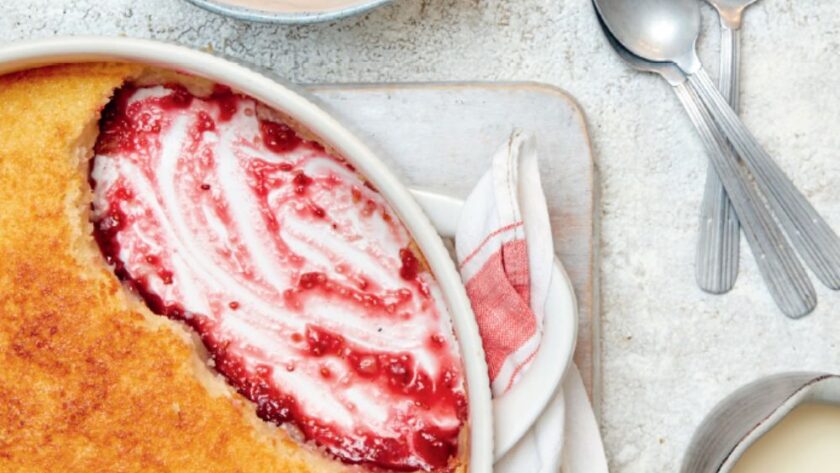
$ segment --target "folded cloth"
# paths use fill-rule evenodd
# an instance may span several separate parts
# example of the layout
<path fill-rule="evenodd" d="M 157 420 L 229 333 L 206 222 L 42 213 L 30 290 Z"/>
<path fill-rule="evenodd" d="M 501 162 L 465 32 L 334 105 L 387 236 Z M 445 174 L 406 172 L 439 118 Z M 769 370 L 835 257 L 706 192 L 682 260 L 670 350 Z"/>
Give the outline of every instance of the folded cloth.
<path fill-rule="evenodd" d="M 455 244 L 460 272 L 473 307 L 486 355 L 493 397 L 503 397 L 528 369 L 539 348 L 544 318 L 552 315 L 545 313 L 545 302 L 550 291 L 554 260 L 553 240 L 545 199 L 540 182 L 535 140 L 517 130 L 493 158 L 491 168 L 481 179 L 465 203 L 459 220 Z M 577 368 L 573 366 L 540 418 L 522 440 L 496 464 L 496 473 L 555 473 L 561 470 L 565 473 L 606 473 L 607 466 L 597 425 Z"/>

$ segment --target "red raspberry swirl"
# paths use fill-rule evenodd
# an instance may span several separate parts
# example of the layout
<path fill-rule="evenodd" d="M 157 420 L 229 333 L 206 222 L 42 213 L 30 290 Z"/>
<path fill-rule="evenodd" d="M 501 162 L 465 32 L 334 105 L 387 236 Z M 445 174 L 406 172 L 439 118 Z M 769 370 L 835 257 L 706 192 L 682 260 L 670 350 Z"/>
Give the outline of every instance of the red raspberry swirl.
<path fill-rule="evenodd" d="M 260 418 L 287 426 L 343 461 L 401 471 L 446 469 L 457 452 L 458 437 L 467 414 L 462 366 L 439 287 L 428 272 L 420 270 L 408 233 L 381 195 L 359 177 L 348 163 L 327 153 L 319 144 L 304 140 L 285 124 L 260 119 L 260 104 L 220 86 L 210 97 L 196 97 L 180 86 L 131 87 L 121 88 L 103 113 L 90 178 L 94 193 L 93 214 L 96 240 L 118 276 L 157 313 L 182 321 L 197 331 L 210 354 L 212 364 L 238 392 L 255 403 Z"/>

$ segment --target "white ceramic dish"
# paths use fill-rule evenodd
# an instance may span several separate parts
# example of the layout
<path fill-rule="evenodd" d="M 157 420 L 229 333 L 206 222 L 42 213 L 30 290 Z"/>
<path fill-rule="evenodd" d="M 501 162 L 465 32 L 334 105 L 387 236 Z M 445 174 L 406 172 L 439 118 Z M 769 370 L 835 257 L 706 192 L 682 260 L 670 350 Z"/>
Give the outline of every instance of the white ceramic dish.
<path fill-rule="evenodd" d="M 546 302 L 547 317 L 543 326 L 543 336 L 539 350 L 531 366 L 516 385 L 504 396 L 493 400 L 495 459 L 500 459 L 518 442 L 548 406 L 570 363 L 574 353 L 578 322 L 576 298 L 570 281 L 559 261 L 555 260 L 555 266 L 551 284 L 551 296 Z M 463 204 L 460 200 L 431 192 L 412 190 L 413 194 L 442 236 L 454 237 Z"/>
<path fill-rule="evenodd" d="M 188 0 L 194 4 L 215 13 L 247 21 L 266 22 L 284 24 L 302 24 L 315 23 L 335 20 L 361 14 L 379 6 L 389 3 L 394 0 L 321 0 L 317 1 L 307 0 Z"/>
<path fill-rule="evenodd" d="M 292 88 L 235 63 L 212 55 L 187 48 L 154 41 L 120 38 L 81 37 L 77 38 L 58 38 L 13 44 L 0 48 L 0 74 L 58 63 L 105 61 L 123 61 L 147 63 L 189 73 L 228 85 L 290 115 L 353 163 L 380 191 L 391 204 L 411 233 L 427 260 L 440 285 L 451 314 L 465 366 L 469 405 L 470 445 L 469 461 L 471 473 L 491 473 L 493 460 L 492 413 L 487 369 L 476 323 L 460 277 L 438 234 L 409 192 L 367 147 L 332 117 Z"/>

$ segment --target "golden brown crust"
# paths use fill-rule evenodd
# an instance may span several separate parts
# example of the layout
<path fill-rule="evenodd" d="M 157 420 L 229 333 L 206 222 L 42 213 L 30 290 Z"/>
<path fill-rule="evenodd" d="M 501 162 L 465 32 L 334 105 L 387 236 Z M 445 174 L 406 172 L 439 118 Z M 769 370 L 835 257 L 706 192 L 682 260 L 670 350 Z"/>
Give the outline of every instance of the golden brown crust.
<path fill-rule="evenodd" d="M 92 126 L 113 90 L 126 80 L 143 72 L 140 66 L 108 64 L 54 66 L 0 77 L 0 471 L 158 471 L 189 472 L 194 471 L 320 473 L 361 470 L 339 463 L 290 439 L 286 432 L 256 418 L 252 403 L 232 392 L 199 359 L 200 349 L 181 325 L 155 315 L 125 291 L 105 263 L 93 241 L 87 217 L 90 192 L 86 179 L 87 159 L 96 131 Z M 454 471 L 467 471 L 460 460 Z"/>
<path fill-rule="evenodd" d="M 80 230 L 87 227 L 83 208 L 90 199 L 75 147 L 113 89 L 139 70 L 135 67 L 115 65 L 57 66 L 0 77 L 0 471 L 240 471 L 325 472 L 351 469 L 300 446 L 280 431 L 256 419 L 251 405 L 238 396 L 214 395 L 201 380 L 203 366 L 184 331 L 176 324 L 154 315 L 130 301 L 105 263 L 87 264 L 93 243 L 88 230 L 80 239 Z"/>

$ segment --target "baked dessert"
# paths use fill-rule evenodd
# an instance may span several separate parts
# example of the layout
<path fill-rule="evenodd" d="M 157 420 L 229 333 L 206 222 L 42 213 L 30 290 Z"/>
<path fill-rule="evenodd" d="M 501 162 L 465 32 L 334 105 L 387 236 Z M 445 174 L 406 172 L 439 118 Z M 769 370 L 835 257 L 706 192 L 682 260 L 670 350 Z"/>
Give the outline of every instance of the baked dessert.
<path fill-rule="evenodd" d="M 206 81 L 136 65 L 94 64 L 53 66 L 0 77 L 0 397 L 0 471 L 466 471 L 467 406 L 461 361 L 439 290 L 407 232 L 381 195 L 345 161 L 292 121 L 252 99 Z"/>

